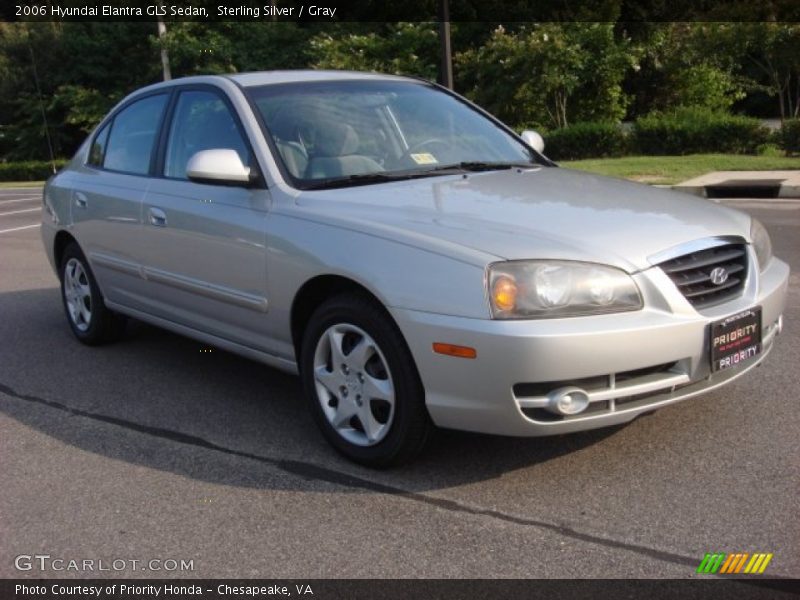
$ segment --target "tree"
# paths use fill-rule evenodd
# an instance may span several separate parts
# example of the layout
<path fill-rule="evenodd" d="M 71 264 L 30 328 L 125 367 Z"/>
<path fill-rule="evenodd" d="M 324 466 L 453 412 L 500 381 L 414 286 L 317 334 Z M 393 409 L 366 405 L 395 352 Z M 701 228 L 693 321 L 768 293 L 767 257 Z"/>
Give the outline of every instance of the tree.
<path fill-rule="evenodd" d="M 38 22 L 26 23 L 0 24 L 0 54 L 3 58 L 3 76 L 0 80 L 0 125 L 4 133 L 1 149 L 5 159 L 40 159 L 47 156 L 48 152 L 41 110 L 42 103 L 46 112 L 55 156 L 71 155 L 88 132 L 115 102 L 127 93 L 143 85 L 160 80 L 160 63 L 147 38 L 155 33 L 155 27 L 151 23 Z M 120 49 L 124 49 L 125 69 L 120 66 Z M 38 77 L 34 78 L 34 66 Z"/>
<path fill-rule="evenodd" d="M 748 23 L 741 25 L 733 42 L 738 40 L 741 45 L 745 59 L 754 65 L 763 78 L 764 88 L 770 96 L 777 98 L 780 117 L 782 122 L 788 118 L 796 118 L 800 116 L 800 24 L 792 23 Z"/>
<path fill-rule="evenodd" d="M 439 44 L 436 23 L 399 23 L 386 26 L 384 31 L 348 32 L 337 35 L 322 33 L 311 39 L 314 67 L 319 68 L 360 70 L 420 76 L 435 81 L 438 70 Z"/>
<path fill-rule="evenodd" d="M 0 23 L 0 160 L 42 159 L 48 155 L 41 105 L 46 111 L 55 154 L 60 157 L 71 155 L 89 132 L 117 101 L 138 88 L 161 80 L 160 41 L 155 22 L 79 22 L 53 23 Z M 176 22 L 170 25 L 164 41 L 170 52 L 174 76 L 282 68 L 302 68 L 308 64 L 308 40 L 315 28 L 280 22 L 216 22 L 211 24 Z M 32 70 L 35 62 L 41 94 L 37 92 Z"/>
<path fill-rule="evenodd" d="M 626 37 L 615 37 L 613 23 L 549 23 L 523 27 L 515 32 L 509 32 L 502 26 L 497 28 L 483 46 L 456 54 L 458 87 L 471 98 L 504 120 L 517 126 L 528 125 L 554 127 L 565 127 L 570 121 L 589 120 L 619 120 L 624 114 L 628 100 L 622 90 L 621 83 L 627 71 L 637 65 L 637 58 Z"/>
<path fill-rule="evenodd" d="M 654 111 L 665 111 L 689 107 L 709 109 L 713 111 L 727 111 L 746 94 L 747 82 L 738 72 L 737 54 L 719 43 L 718 24 L 700 23 L 656 23 L 641 29 L 636 44 L 639 51 L 640 61 L 637 68 L 629 73 L 624 84 L 625 88 L 634 99 L 630 112 L 633 117 L 641 116 Z M 736 28 L 739 24 L 726 24 L 723 26 Z"/>

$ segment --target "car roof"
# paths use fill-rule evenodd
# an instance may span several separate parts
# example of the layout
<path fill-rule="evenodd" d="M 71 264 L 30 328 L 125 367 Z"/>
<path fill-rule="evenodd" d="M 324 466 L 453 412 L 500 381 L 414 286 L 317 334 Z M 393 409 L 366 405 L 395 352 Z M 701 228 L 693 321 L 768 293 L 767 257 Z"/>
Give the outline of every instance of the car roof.
<path fill-rule="evenodd" d="M 422 81 L 417 79 L 395 75 L 387 75 L 376 73 L 340 70 L 277 70 L 256 72 L 209 75 L 199 75 L 183 77 L 155 83 L 138 89 L 125 98 L 123 102 L 129 98 L 172 87 L 177 85 L 217 83 L 221 81 L 231 81 L 243 87 L 251 87 L 264 85 L 301 82 L 357 80 L 375 80 L 417 82 Z"/>
<path fill-rule="evenodd" d="M 225 76 L 245 87 L 284 83 L 320 81 L 349 80 L 408 80 L 408 78 L 394 75 L 354 71 L 336 70 L 278 70 L 276 71 L 268 71 L 232 74 Z"/>

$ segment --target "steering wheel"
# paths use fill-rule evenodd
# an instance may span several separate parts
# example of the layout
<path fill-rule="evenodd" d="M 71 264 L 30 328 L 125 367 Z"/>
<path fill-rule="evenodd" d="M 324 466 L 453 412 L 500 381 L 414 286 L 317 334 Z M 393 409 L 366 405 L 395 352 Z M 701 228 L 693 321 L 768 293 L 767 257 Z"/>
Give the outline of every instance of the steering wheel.
<path fill-rule="evenodd" d="M 412 145 L 398 157 L 397 162 L 399 163 L 406 162 L 406 159 L 411 159 L 411 155 L 427 148 L 430 146 L 439 146 L 447 152 L 450 151 L 450 144 L 439 138 L 430 138 Z M 416 161 L 414 161 L 417 165 Z"/>

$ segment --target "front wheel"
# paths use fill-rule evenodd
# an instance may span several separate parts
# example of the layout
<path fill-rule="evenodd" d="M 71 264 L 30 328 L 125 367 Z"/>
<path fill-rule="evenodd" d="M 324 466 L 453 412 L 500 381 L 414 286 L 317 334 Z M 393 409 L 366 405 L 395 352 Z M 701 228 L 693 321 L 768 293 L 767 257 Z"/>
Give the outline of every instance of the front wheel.
<path fill-rule="evenodd" d="M 311 317 L 302 344 L 300 369 L 305 393 L 312 413 L 326 438 L 338 451 L 354 461 L 373 467 L 386 467 L 409 461 L 423 448 L 432 427 L 424 402 L 424 390 L 410 353 L 401 334 L 384 310 L 369 299 L 354 295 L 345 295 L 331 299 L 319 307 Z"/>

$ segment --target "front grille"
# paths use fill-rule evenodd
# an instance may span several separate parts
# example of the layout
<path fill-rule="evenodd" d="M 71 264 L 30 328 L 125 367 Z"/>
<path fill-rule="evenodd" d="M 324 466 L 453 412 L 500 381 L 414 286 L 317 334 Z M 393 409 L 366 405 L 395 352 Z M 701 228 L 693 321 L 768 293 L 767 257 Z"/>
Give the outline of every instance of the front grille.
<path fill-rule="evenodd" d="M 729 244 L 691 253 L 660 263 L 660 267 L 670 278 L 681 292 L 694 307 L 701 308 L 724 302 L 737 296 L 742 292 L 747 273 L 747 261 L 746 246 L 742 244 Z M 723 283 L 713 283 L 711 275 L 714 269 L 723 267 L 728 277 Z"/>

